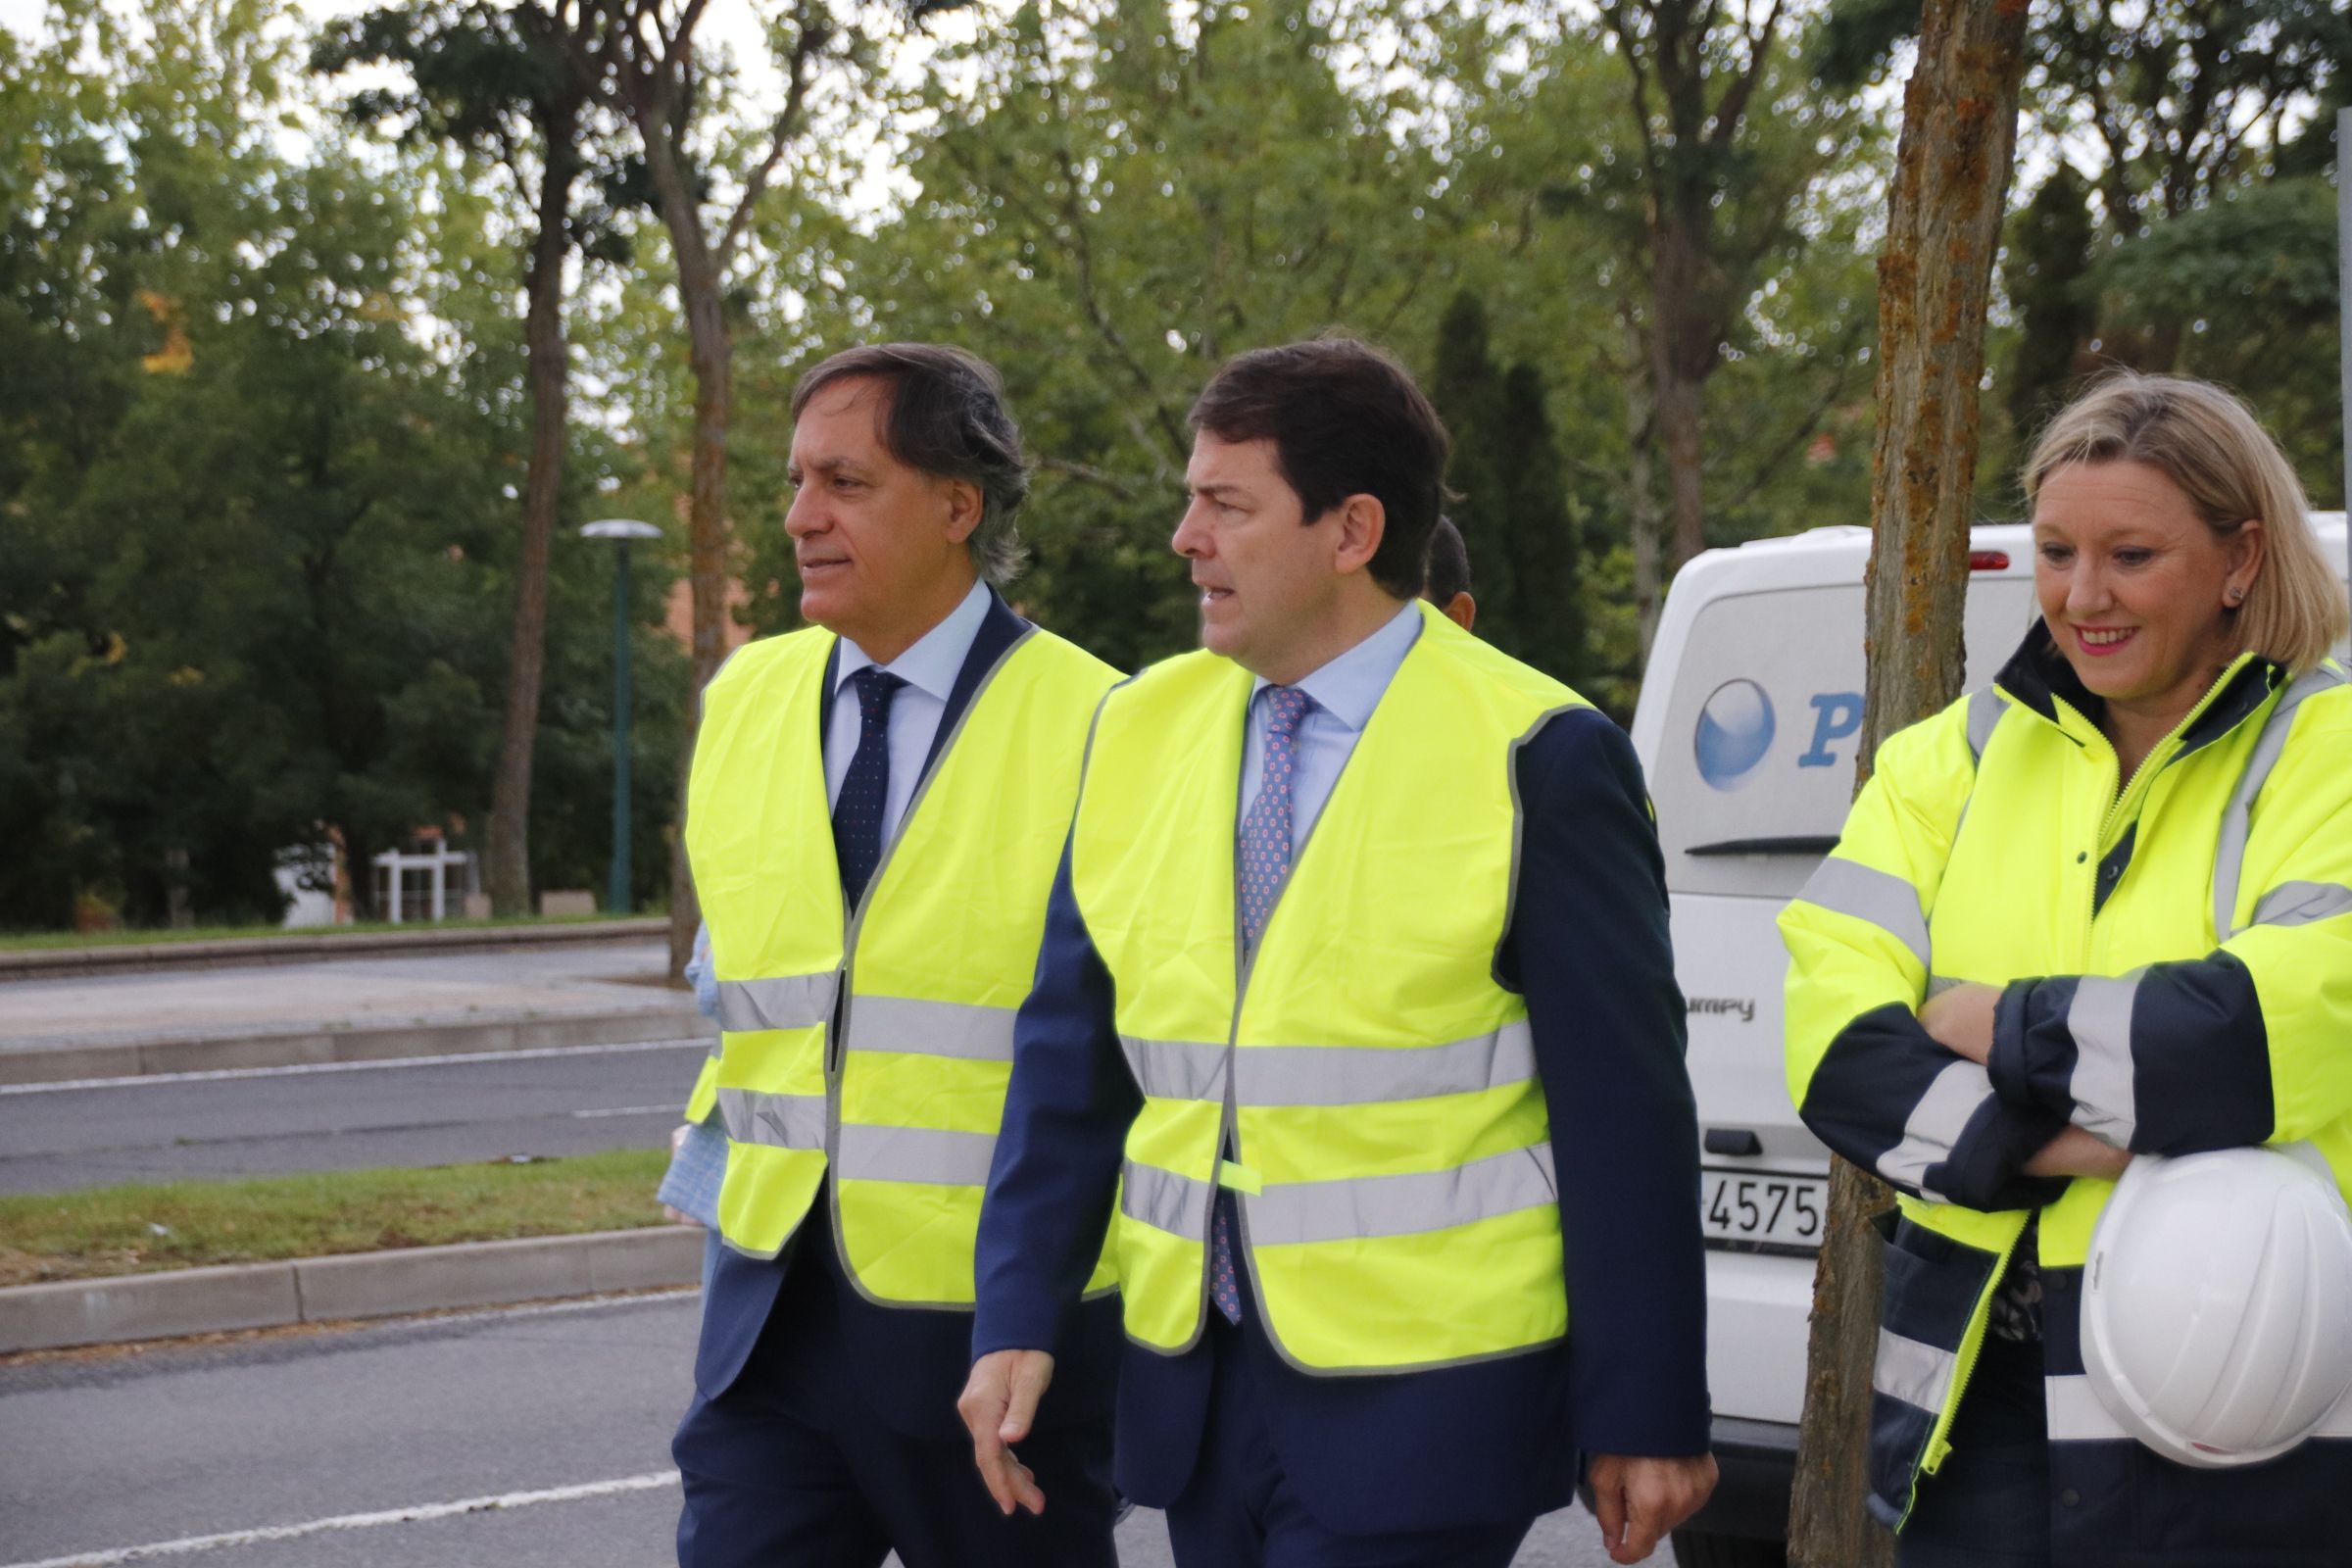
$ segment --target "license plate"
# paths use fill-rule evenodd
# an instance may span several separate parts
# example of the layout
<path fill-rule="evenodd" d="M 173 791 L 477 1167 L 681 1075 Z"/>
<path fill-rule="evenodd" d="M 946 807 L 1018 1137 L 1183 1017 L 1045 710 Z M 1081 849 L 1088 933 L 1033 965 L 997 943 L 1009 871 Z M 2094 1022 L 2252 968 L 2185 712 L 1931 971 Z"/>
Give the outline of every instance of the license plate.
<path fill-rule="evenodd" d="M 1828 1178 L 1778 1172 L 1703 1167 L 1701 1194 L 1702 1232 L 1709 1246 L 1738 1250 L 1811 1252 L 1818 1250 L 1828 1212 Z"/>

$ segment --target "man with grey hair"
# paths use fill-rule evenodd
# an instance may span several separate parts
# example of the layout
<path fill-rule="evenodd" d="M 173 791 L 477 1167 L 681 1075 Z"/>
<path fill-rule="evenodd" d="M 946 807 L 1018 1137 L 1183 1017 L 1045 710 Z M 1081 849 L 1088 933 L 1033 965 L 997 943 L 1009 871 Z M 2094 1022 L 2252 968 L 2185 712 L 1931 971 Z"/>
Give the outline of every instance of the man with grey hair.
<path fill-rule="evenodd" d="M 1058 1351 L 1073 1366 L 1026 1457 L 1059 1476 L 1054 1515 L 1003 1518 L 972 1470 L 954 1403 L 969 1361 L 975 1232 L 1010 1065 L 1013 1013 L 1029 988 L 1095 707 L 1117 672 L 1016 615 L 995 590 L 1020 568 L 1014 522 L 1029 476 L 995 369 L 944 345 L 889 344 L 854 348 L 816 365 L 795 388 L 788 517 L 808 629 L 747 645 L 708 687 L 688 793 L 686 844 L 709 928 L 722 1040 L 687 1108 L 691 1122 L 717 1114 L 728 1146 L 716 1211 L 722 1247 L 708 1288 L 691 1403 L 673 1444 L 685 1490 L 677 1551 L 682 1568 L 791 1562 L 876 1568 L 894 1548 L 907 1568 L 1113 1566 L 1108 1419 L 1120 1330 L 1103 1269 Z"/>

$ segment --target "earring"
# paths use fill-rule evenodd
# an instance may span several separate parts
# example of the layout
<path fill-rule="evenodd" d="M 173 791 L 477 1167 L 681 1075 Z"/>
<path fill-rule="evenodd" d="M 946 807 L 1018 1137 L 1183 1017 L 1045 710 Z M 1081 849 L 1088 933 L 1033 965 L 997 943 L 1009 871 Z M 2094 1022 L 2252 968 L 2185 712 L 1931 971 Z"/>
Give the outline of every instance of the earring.
<path fill-rule="evenodd" d="M 2227 600 L 2230 605 L 2234 606 L 2241 604 L 2245 596 L 2245 590 L 2241 587 L 2233 585 L 2227 590 Z"/>

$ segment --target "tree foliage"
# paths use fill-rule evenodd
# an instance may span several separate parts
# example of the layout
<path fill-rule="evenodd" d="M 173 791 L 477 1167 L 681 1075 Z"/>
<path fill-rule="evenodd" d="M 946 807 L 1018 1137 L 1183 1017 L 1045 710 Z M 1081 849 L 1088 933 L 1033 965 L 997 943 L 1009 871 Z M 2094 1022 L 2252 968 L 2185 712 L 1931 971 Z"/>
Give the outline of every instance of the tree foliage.
<path fill-rule="evenodd" d="M 276 102 L 299 66 L 257 8 L 225 4 L 158 12 L 151 39 L 117 28 L 100 10 L 73 14 L 47 50 L 17 51 L 0 112 L 36 199 L 12 201 L 0 278 L 0 338 L 42 368 L 33 382 L 6 377 L 0 519 L 0 810 L 27 831 L 0 873 L 0 925 L 63 925 L 82 901 L 153 923 L 179 898 L 208 919 L 273 917 L 278 856 L 338 838 L 357 863 L 429 826 L 464 835 L 486 800 L 515 551 L 510 515 L 520 475 L 519 336 L 506 308 L 451 311 L 499 322 L 496 336 L 444 347 L 424 320 L 439 278 L 466 292 L 494 249 L 477 203 L 451 198 L 462 169 L 424 159 L 377 167 L 323 124 L 304 160 L 288 161 L 253 105 Z M 576 884 L 603 860 L 588 830 L 607 806 L 590 774 L 561 766 L 544 801 L 543 875 Z M 603 666 L 603 562 L 577 554 L 558 570 L 555 663 L 576 689 Z M 592 749 L 610 715 L 594 701 L 550 715 L 558 751 Z M 654 648 L 652 688 L 674 716 L 677 663 Z"/>
<path fill-rule="evenodd" d="M 1630 0 L 1603 15 L 1544 1 L 1306 0 L 791 8 L 763 16 L 760 50 L 698 35 L 680 0 L 598 0 L 637 40 L 564 45 L 564 69 L 635 122 L 624 158 L 580 123 L 561 362 L 573 380 L 555 514 L 644 516 L 682 541 L 642 578 L 639 893 L 657 899 L 692 655 L 655 628 L 681 568 L 700 575 L 702 667 L 715 662 L 728 611 L 760 633 L 796 624 L 785 471 L 792 380 L 824 352 L 884 336 L 956 341 L 1000 366 L 1041 474 L 1023 522 L 1035 564 L 1012 593 L 1026 612 L 1128 668 L 1194 644 L 1196 606 L 1168 540 L 1181 508 L 1191 400 L 1229 354 L 1337 328 L 1381 341 L 1433 386 L 1458 444 L 1453 481 L 1489 637 L 1630 713 L 1675 526 L 1688 549 L 1866 517 L 1890 117 L 1874 85 L 1917 0 L 1744 8 Z M 58 924 L 91 901 L 150 921 L 181 902 L 212 916 L 270 914 L 275 855 L 335 832 L 362 852 L 434 825 L 479 846 L 514 659 L 533 400 L 518 260 L 537 220 L 530 111 L 562 74 L 532 18 L 585 14 L 577 0 L 423 0 L 332 23 L 318 40 L 291 0 L 56 0 L 38 41 L 0 30 L 0 780 L 20 855 L 0 860 L 0 924 Z M 2338 16 L 2317 0 L 2258 0 L 2241 14 L 2069 1 L 2038 12 L 2026 131 L 2040 177 L 2011 215 L 1983 474 L 1998 479 L 2039 411 L 2109 360 L 2171 365 L 2231 382 L 2279 429 L 2318 498 L 2338 488 L 2328 110 L 2345 94 Z M 604 860 L 610 554 L 552 530 L 529 865 L 538 885 L 594 885 Z M 315 49 L 390 71 L 355 107 L 403 136 L 357 137 L 307 66 Z"/>

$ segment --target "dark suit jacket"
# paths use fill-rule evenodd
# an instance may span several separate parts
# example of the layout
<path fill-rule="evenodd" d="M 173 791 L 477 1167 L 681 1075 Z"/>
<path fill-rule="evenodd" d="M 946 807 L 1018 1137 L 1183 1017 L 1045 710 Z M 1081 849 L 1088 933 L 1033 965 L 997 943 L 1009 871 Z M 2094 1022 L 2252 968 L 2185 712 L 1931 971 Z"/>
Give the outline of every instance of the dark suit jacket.
<path fill-rule="evenodd" d="M 1580 1469 L 1576 1451 L 1681 1456 L 1706 1451 L 1708 1430 L 1695 1113 L 1684 1062 L 1684 1006 L 1672 969 L 1662 864 L 1639 766 L 1624 733 L 1594 710 L 1557 714 L 1518 756 L 1520 798 L 1525 804 L 1521 882 L 1496 974 L 1526 999 L 1552 1124 L 1571 1324 L 1566 1343 L 1488 1362 L 1412 1374 L 1315 1377 L 1281 1363 L 1249 1311 L 1238 1349 L 1255 1359 L 1275 1450 L 1301 1502 L 1324 1523 L 1360 1532 L 1438 1530 L 1528 1517 L 1568 1501 Z M 1037 985 L 1018 1018 L 1011 1086 L 979 1233 L 974 1352 L 1054 1346 L 1110 1218 L 1125 1131 L 1142 1102 L 1116 1043 L 1113 987 L 1071 894 L 1067 851 L 1051 904 Z M 1127 1496 L 1163 1507 L 1181 1492 L 1197 1458 L 1217 1336 L 1172 1357 L 1130 1344 L 1120 1366 L 1116 1476 Z"/>
<path fill-rule="evenodd" d="M 794 1332 L 830 1334 L 839 1341 L 844 1376 L 855 1380 L 856 1393 L 895 1430 L 911 1435 L 960 1439 L 965 1433 L 954 1405 L 968 1373 L 972 1319 L 966 1311 L 878 1305 L 861 1296 L 845 1276 L 832 1231 L 830 1192 L 821 1187 L 808 1215 L 777 1260 L 752 1259 L 724 1249 L 707 1294 L 694 1376 L 705 1397 L 716 1398 L 736 1382 L 790 1275 L 788 1304 Z M 1108 1418 L 1121 1340 L 1114 1298 L 1086 1304 L 1073 1314 L 1065 1344 L 1073 1376 L 1040 1411 L 1041 1424 Z M 924 765 L 928 774 L 983 678 L 1028 625 L 992 592 L 991 603 L 950 695 Z M 813 745 L 821 746 L 835 687 L 838 648 L 828 662 Z"/>

